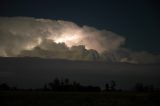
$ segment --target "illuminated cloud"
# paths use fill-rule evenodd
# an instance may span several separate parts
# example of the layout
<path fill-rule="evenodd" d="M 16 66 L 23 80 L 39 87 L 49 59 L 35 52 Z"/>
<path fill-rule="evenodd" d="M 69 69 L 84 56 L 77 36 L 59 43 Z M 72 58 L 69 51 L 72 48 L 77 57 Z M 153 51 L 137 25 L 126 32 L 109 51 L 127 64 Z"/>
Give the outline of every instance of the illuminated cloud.
<path fill-rule="evenodd" d="M 160 54 L 155 54 L 157 55 L 148 52 L 146 51 L 133 51 L 128 49 L 122 48 L 120 48 L 114 51 L 108 52 L 104 52 L 101 56 L 103 60 L 110 62 L 122 62 L 136 64 L 147 64 L 160 63 Z"/>
<path fill-rule="evenodd" d="M 101 53 L 105 51 L 109 51 L 117 49 L 120 45 L 124 43 L 125 39 L 122 37 L 110 31 L 104 30 L 99 30 L 95 28 L 87 26 L 83 26 L 81 27 L 72 22 L 60 20 L 56 21 L 56 20 L 41 19 L 37 19 L 29 17 L 15 17 L 9 18 L 5 17 L 1 17 L 0 20 L 0 55 L 3 56 L 12 56 L 20 54 L 21 51 L 26 50 L 30 50 L 37 46 L 41 44 L 42 40 L 49 39 L 56 43 L 65 43 L 66 46 L 70 48 L 74 46 L 84 45 L 87 50 L 92 49 L 96 50 L 97 52 Z"/>
<path fill-rule="evenodd" d="M 22 57 L 26 56 L 30 57 L 53 58 L 67 59 L 74 60 L 94 60 L 112 62 L 119 62 L 138 63 L 136 64 L 143 63 L 156 63 L 159 59 L 160 56 L 155 56 L 150 53 L 146 52 L 133 52 L 127 49 L 122 49 L 120 46 L 125 43 L 125 38 L 107 30 L 100 30 L 93 27 L 86 26 L 86 25 L 82 26 L 78 26 L 78 25 L 72 22 L 60 20 L 41 19 L 37 19 L 32 17 L 0 17 L 0 56 L 5 57 Z"/>
<path fill-rule="evenodd" d="M 77 46 L 73 46 L 70 48 L 69 48 L 64 44 L 66 43 L 58 43 L 58 44 L 54 42 L 51 41 L 53 40 L 44 40 L 40 45 L 35 47 L 34 49 L 30 50 L 25 50 L 21 52 L 18 56 L 23 57 L 35 57 L 48 58 L 61 59 L 78 60 L 89 60 L 87 61 L 94 60 L 99 60 L 99 55 L 97 51 L 93 50 L 89 50 L 85 49 L 85 46 L 81 45 Z"/>

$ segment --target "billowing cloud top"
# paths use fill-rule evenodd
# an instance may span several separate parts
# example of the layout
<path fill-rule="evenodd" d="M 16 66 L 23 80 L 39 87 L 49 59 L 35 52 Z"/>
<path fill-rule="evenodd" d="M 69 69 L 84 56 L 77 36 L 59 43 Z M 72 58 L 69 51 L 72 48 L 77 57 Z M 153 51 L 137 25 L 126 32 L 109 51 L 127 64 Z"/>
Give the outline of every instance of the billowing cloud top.
<path fill-rule="evenodd" d="M 32 57 L 55 58 L 67 59 L 74 60 L 100 60 L 121 62 L 140 63 L 150 63 L 157 62 L 157 56 L 144 52 L 145 53 L 132 53 L 128 50 L 124 50 L 119 47 L 124 44 L 125 38 L 114 33 L 110 31 L 104 30 L 99 30 L 93 27 L 85 26 L 79 26 L 72 22 L 60 20 L 38 19 L 30 17 L 1 17 L 0 20 L 0 56 L 7 57 L 29 56 Z M 142 58 L 145 57 L 145 59 Z"/>

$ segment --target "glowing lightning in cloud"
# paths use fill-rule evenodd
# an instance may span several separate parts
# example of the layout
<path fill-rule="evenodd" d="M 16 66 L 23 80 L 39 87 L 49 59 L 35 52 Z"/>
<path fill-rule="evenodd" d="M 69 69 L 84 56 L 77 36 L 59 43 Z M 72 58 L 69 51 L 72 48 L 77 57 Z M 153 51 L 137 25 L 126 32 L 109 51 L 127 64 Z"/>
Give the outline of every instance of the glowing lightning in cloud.
<path fill-rule="evenodd" d="M 0 36 L 0 56 L 4 56 L 4 53 L 9 56 L 15 56 L 21 53 L 21 51 L 26 50 L 31 50 L 40 45 L 41 47 L 41 42 L 46 41 L 44 40 L 49 39 L 56 43 L 66 43 L 64 44 L 68 47 L 83 45 L 86 49 L 91 49 L 95 50 L 100 53 L 102 53 L 105 51 L 111 51 L 119 48 L 120 45 L 124 43 L 125 40 L 126 39 L 112 32 L 105 30 L 99 30 L 93 27 L 85 26 L 79 26 L 76 24 L 72 22 L 66 21 L 61 21 L 45 19 L 36 19 L 32 17 L 15 17 L 11 18 L 1 17 L 0 20 Z M 8 39 L 10 40 L 8 43 Z"/>
<path fill-rule="evenodd" d="M 82 35 L 80 31 L 73 31 L 75 32 L 69 30 L 65 31 L 65 32 L 58 36 L 52 36 L 52 35 L 47 38 L 54 41 L 52 42 L 59 43 L 65 43 L 67 47 L 78 46 L 78 45 L 82 45 L 82 41 L 85 39 L 84 36 L 85 35 Z M 72 30 L 74 30 L 73 28 Z"/>

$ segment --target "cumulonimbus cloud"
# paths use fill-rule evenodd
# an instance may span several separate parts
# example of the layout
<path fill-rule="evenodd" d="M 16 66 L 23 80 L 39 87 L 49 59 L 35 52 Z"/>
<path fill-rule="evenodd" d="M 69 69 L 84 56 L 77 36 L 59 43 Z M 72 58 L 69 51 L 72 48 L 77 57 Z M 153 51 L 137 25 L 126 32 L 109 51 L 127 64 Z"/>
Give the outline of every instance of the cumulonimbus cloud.
<path fill-rule="evenodd" d="M 123 44 L 125 39 L 122 37 L 110 31 L 104 30 L 99 30 L 93 27 L 85 26 L 81 27 L 72 22 L 65 21 L 61 20 L 38 19 L 33 18 L 29 17 L 15 17 L 9 18 L 5 17 L 1 17 L 0 20 L 0 55 L 3 56 L 8 56 L 17 55 L 22 51 L 31 49 L 41 44 L 42 41 L 48 39 L 52 40 L 55 43 L 65 43 L 67 47 L 77 46 L 82 45 L 84 45 L 86 49 L 93 49 L 99 52 L 100 53 L 104 51 L 108 51 L 116 49 L 122 44 Z"/>
<path fill-rule="evenodd" d="M 119 50 L 122 50 L 120 47 L 125 42 L 125 38 L 119 35 L 107 30 L 100 30 L 93 27 L 86 26 L 86 25 L 82 26 L 78 26 L 78 25 L 72 22 L 60 20 L 41 19 L 37 19 L 32 17 L 0 17 L 0 56 L 5 57 L 17 57 L 22 56 L 20 57 L 27 56 L 33 57 L 54 58 L 58 58 L 76 60 L 100 60 L 121 62 L 140 63 L 146 61 L 141 57 L 145 56 L 149 62 L 155 62 L 155 57 L 148 53 L 139 53 L 125 52 L 129 50 L 123 50 L 123 54 L 122 56 L 119 52 Z M 149 56 L 149 60 L 147 56 Z"/>

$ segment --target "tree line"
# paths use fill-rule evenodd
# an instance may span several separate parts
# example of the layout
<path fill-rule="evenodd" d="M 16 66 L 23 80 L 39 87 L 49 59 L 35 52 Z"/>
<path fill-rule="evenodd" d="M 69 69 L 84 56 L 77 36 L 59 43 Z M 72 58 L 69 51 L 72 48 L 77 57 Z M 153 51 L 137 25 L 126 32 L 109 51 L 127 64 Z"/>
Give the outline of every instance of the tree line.
<path fill-rule="evenodd" d="M 86 85 L 82 85 L 79 83 L 75 81 L 71 82 L 68 78 L 62 79 L 60 80 L 59 78 L 55 78 L 54 80 L 44 85 L 44 87 L 37 90 L 47 91 L 51 91 L 60 92 L 60 91 L 65 92 L 92 92 L 109 91 L 121 91 L 123 90 L 119 89 L 116 88 L 117 84 L 114 80 L 111 80 L 110 83 L 106 83 L 105 86 L 106 87 L 102 90 L 99 86 Z M 143 92 L 147 92 L 160 91 L 159 89 L 154 89 L 156 88 L 152 85 L 145 85 L 142 83 L 136 83 L 133 88 L 132 91 Z M 16 87 L 11 87 L 6 83 L 1 83 L 0 86 L 0 90 L 21 90 Z"/>
<path fill-rule="evenodd" d="M 86 86 L 82 85 L 79 83 L 75 81 L 71 82 L 70 81 L 68 78 L 63 79 L 59 80 L 60 79 L 56 78 L 51 82 L 49 83 L 44 85 L 44 90 L 60 91 L 88 91 L 86 92 L 93 91 L 101 91 L 101 88 L 98 86 L 92 86 L 90 85 Z"/>

